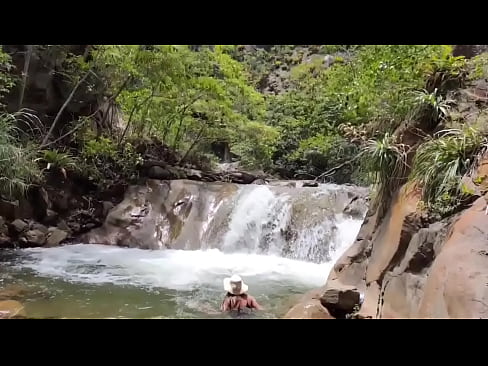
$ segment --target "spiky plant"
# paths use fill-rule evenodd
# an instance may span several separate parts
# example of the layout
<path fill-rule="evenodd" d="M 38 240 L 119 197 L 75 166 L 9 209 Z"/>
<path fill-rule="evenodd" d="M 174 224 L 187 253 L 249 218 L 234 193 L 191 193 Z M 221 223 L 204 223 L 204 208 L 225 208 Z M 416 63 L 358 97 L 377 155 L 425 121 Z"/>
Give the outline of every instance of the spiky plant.
<path fill-rule="evenodd" d="M 376 195 L 375 204 L 381 201 L 386 201 L 390 194 L 395 191 L 402 184 L 406 174 L 407 168 L 407 153 L 406 146 L 402 144 L 397 144 L 389 133 L 386 133 L 380 140 L 369 140 L 363 152 L 364 166 L 372 179 L 376 187 Z"/>
<path fill-rule="evenodd" d="M 48 165 L 48 169 L 51 167 L 62 169 L 75 169 L 77 165 L 76 164 L 76 160 L 73 156 L 68 153 L 64 153 L 55 149 L 53 150 L 46 150 L 42 151 L 42 158 L 39 159 L 43 160 Z"/>
<path fill-rule="evenodd" d="M 415 101 L 417 105 L 417 110 L 420 115 L 423 115 L 431 120 L 435 126 L 439 122 L 447 118 L 449 114 L 450 107 L 453 102 L 452 100 L 444 98 L 439 92 L 437 88 L 431 93 L 425 90 L 415 92 Z"/>
<path fill-rule="evenodd" d="M 16 136 L 19 132 L 15 126 L 16 119 L 23 114 L 14 114 L 2 113 L 0 116 L 0 193 L 8 198 L 15 198 L 24 195 L 29 185 L 39 178 L 39 171 L 33 159 L 33 152 L 16 144 Z"/>
<path fill-rule="evenodd" d="M 467 128 L 463 130 L 457 129 L 450 129 L 441 131 L 425 142 L 419 147 L 415 156 L 412 169 L 409 180 L 419 185 L 422 189 L 422 200 L 429 205 L 433 204 L 441 197 L 454 192 L 459 192 L 461 179 L 463 175 L 471 169 L 477 157 L 487 146 L 487 139 L 474 128 Z"/>

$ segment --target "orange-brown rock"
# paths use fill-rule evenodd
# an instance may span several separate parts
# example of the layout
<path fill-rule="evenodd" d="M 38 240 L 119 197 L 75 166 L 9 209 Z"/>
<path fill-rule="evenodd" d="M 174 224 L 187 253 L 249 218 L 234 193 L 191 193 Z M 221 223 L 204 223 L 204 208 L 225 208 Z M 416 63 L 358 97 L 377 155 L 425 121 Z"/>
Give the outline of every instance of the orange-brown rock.
<path fill-rule="evenodd" d="M 404 188 L 396 196 L 384 218 L 376 228 L 365 222 L 356 242 L 336 264 L 330 274 L 325 289 L 339 289 L 345 285 L 351 285 L 365 290 L 364 302 L 359 313 L 359 317 L 387 318 L 484 318 L 488 316 L 488 216 L 485 212 L 487 204 L 485 197 L 481 197 L 465 210 L 447 219 L 431 224 L 422 221 L 415 209 L 418 197 L 407 194 Z"/>
<path fill-rule="evenodd" d="M 485 213 L 486 203 L 485 199 L 480 198 L 467 210 L 463 213 L 453 226 L 451 234 L 433 264 L 424 288 L 424 295 L 421 300 L 418 312 L 418 317 L 438 318 L 484 318 L 488 316 L 488 217 Z"/>

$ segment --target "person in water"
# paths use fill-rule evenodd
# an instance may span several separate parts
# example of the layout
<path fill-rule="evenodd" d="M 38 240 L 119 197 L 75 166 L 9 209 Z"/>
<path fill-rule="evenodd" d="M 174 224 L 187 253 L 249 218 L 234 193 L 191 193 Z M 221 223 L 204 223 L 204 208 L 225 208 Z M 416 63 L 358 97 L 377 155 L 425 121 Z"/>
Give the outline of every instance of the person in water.
<path fill-rule="evenodd" d="M 224 285 L 224 289 L 227 293 L 222 303 L 221 308 L 223 312 L 237 311 L 239 313 L 245 309 L 258 310 L 262 310 L 262 308 L 257 302 L 255 298 L 247 293 L 248 289 L 248 285 L 247 285 L 242 281 L 241 277 L 237 275 L 233 275 L 233 276 L 229 278 L 225 278 L 223 281 Z"/>

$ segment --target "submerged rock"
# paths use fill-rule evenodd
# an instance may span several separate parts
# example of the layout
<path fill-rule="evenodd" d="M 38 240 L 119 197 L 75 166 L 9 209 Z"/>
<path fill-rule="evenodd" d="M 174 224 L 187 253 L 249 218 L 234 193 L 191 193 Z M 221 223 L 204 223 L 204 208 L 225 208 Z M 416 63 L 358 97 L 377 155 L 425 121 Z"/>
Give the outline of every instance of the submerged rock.
<path fill-rule="evenodd" d="M 6 300 L 4 301 L 0 301 L 0 319 L 7 319 L 24 318 L 26 317 L 26 313 L 24 309 L 24 306 L 19 302 L 15 300 Z"/>
<path fill-rule="evenodd" d="M 28 291 L 25 287 L 18 285 L 10 285 L 1 290 L 0 288 L 0 301 L 9 300 L 18 300 L 23 298 Z"/>

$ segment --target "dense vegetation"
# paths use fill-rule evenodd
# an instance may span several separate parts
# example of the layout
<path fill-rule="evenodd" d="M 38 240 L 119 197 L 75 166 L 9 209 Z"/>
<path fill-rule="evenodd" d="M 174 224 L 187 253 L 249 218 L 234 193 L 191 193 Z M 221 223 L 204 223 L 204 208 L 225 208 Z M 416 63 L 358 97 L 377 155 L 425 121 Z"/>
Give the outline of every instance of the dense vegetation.
<path fill-rule="evenodd" d="M 486 71 L 486 57 L 482 55 L 467 63 L 462 57 L 452 57 L 452 47 L 443 45 L 293 46 L 276 46 L 268 50 L 237 46 L 152 46 L 91 46 L 83 55 L 74 55 L 61 46 L 31 46 L 26 52 L 57 54 L 63 66 L 63 76 L 69 81 L 73 91 L 68 99 L 72 98 L 78 88 L 97 96 L 104 96 L 111 113 L 107 112 L 94 125 L 95 113 L 84 115 L 73 120 L 60 122 L 61 113 L 37 133 L 18 129 L 20 119 L 31 127 L 42 124 L 32 111 L 21 110 L 27 75 L 14 70 L 9 55 L 0 52 L 0 98 L 6 97 L 14 85 L 21 87 L 19 110 L 9 114 L 4 107 L 0 120 L 0 189 L 4 195 L 12 197 L 22 192 L 29 183 L 43 179 L 39 169 L 55 167 L 82 171 L 98 181 L 108 176 L 110 169 L 123 172 L 128 180 L 134 176 L 141 159 L 136 147 L 142 141 L 157 140 L 177 153 L 177 164 L 189 163 L 208 168 L 215 157 L 211 153 L 211 143 L 226 142 L 247 168 L 257 168 L 288 177 L 320 178 L 325 180 L 377 185 L 379 199 L 408 179 L 421 185 L 425 204 L 435 208 L 439 200 L 456 196 L 460 179 L 472 167 L 474 155 L 479 155 L 486 143 L 483 135 L 474 128 L 465 129 L 460 122 L 449 130 L 425 136 L 411 167 L 408 163 L 408 149 L 395 133 L 403 125 L 419 123 L 431 126 L 433 131 L 450 120 L 448 92 L 463 86 L 466 80 L 482 77 Z M 282 90 L 266 88 L 274 78 L 282 85 Z"/>

